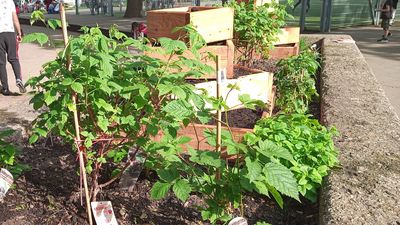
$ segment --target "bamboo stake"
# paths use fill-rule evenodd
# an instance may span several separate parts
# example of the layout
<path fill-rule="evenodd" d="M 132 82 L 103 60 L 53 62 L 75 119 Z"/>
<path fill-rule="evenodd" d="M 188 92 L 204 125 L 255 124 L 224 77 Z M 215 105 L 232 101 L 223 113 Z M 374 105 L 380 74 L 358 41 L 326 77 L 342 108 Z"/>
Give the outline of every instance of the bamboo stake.
<path fill-rule="evenodd" d="M 216 142 L 216 150 L 217 152 L 221 152 L 221 146 L 222 142 L 221 135 L 221 125 L 222 113 L 220 108 L 218 108 L 217 111 L 217 126 L 216 137 L 217 135 Z M 220 99 L 221 95 L 221 83 L 220 66 L 220 59 L 218 55 L 216 57 L 216 77 L 217 75 L 216 84 L 216 95 L 217 99 Z M 216 179 L 220 179 L 221 174 L 219 170 L 217 170 L 216 175 Z"/>
<path fill-rule="evenodd" d="M 80 169 L 83 181 L 85 193 L 86 201 L 86 205 L 87 213 L 89 221 L 89 225 L 93 225 L 92 216 L 90 206 L 90 197 L 88 187 L 84 161 L 83 150 L 80 149 L 81 143 L 78 114 L 77 108 L 75 108 L 74 113 L 74 119 L 76 134 L 76 138 L 79 155 L 79 157 Z M 66 48 L 69 42 L 68 37 L 66 19 L 64 4 L 60 2 L 60 13 L 61 19 L 64 44 Z M 71 59 L 69 55 L 67 57 L 67 70 L 71 72 L 72 66 Z M 77 97 L 76 93 L 74 93 L 72 98 L 74 106 L 76 107 L 77 104 Z"/>
<path fill-rule="evenodd" d="M 216 132 L 217 137 L 216 150 L 217 152 L 221 152 L 221 146 L 222 142 L 221 137 L 221 123 L 222 113 L 220 109 L 218 109 L 217 112 L 217 134 Z M 220 60 L 219 56 L 216 56 L 216 67 L 217 73 L 216 86 L 217 90 L 216 91 L 217 98 L 218 100 L 221 96 L 221 84 L 220 68 Z"/>

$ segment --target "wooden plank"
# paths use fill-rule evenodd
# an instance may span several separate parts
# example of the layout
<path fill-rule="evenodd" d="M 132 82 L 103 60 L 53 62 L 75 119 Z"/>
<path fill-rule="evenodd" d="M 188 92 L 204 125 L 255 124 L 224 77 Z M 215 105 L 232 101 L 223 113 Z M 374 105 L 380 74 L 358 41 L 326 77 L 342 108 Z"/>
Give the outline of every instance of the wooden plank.
<path fill-rule="evenodd" d="M 190 13 L 190 21 L 205 40 L 208 44 L 209 43 L 225 40 L 229 40 L 233 38 L 233 25 L 234 13 L 232 8 L 228 7 L 224 7 L 220 8 L 215 8 L 217 9 L 199 11 Z"/>
<path fill-rule="evenodd" d="M 211 45 L 207 46 L 200 50 L 200 54 L 205 57 L 202 57 L 202 62 L 207 65 L 212 66 L 210 67 L 216 68 L 216 63 L 212 60 L 207 57 L 208 56 L 207 52 L 210 52 L 220 57 L 220 66 L 227 69 L 227 78 L 233 78 L 234 73 L 233 68 L 233 63 L 232 59 L 234 54 L 234 47 L 232 41 L 227 41 L 227 45 Z M 163 55 L 157 52 L 157 47 L 154 47 L 155 52 L 145 52 L 145 54 L 151 57 L 156 58 L 163 60 L 167 60 L 169 56 Z M 211 74 L 206 74 L 200 78 L 190 77 L 187 79 L 215 79 L 215 73 L 209 73 Z M 184 57 L 190 58 L 194 58 L 193 54 L 188 50 L 183 53 Z M 177 60 L 176 56 L 171 59 L 173 60 Z"/>
<path fill-rule="evenodd" d="M 185 37 L 185 32 L 180 31 L 178 32 L 172 32 L 176 27 L 180 27 L 185 26 L 188 22 L 188 15 L 186 12 L 182 12 L 183 8 L 176 8 L 178 12 L 174 11 L 170 12 L 165 10 L 158 11 L 160 10 L 148 11 L 147 14 L 147 32 L 149 38 L 157 39 L 161 37 L 167 37 L 173 39 L 180 39 Z M 188 10 L 188 7 L 182 7 L 187 10 Z"/>
<path fill-rule="evenodd" d="M 244 94 L 248 94 L 252 99 L 260 100 L 267 104 L 272 91 L 272 82 L 273 74 L 269 72 L 260 72 L 255 74 L 240 77 L 236 79 L 229 79 L 225 80 L 221 86 L 221 95 L 226 101 L 227 106 L 232 110 L 242 108 L 244 107 L 239 100 L 239 96 Z M 209 96 L 216 96 L 216 81 L 211 81 L 195 84 L 195 87 L 200 91 L 205 90 Z M 239 90 L 232 90 L 228 86 L 230 85 L 237 85 L 239 88 Z M 209 103 L 206 107 L 212 108 Z M 228 98 L 226 99 L 227 94 Z"/>
<path fill-rule="evenodd" d="M 274 48 L 270 50 L 268 54 L 270 59 L 282 59 L 286 58 L 290 56 L 298 55 L 299 53 L 299 44 L 297 43 L 293 43 L 295 44 L 282 45 L 274 46 Z"/>
<path fill-rule="evenodd" d="M 172 39 L 176 39 L 184 37 L 183 32 L 177 33 L 172 33 L 172 30 L 176 27 L 180 27 L 192 23 L 203 37 L 207 43 L 228 40 L 233 38 L 233 9 L 226 7 L 216 8 L 218 7 L 181 7 L 179 8 L 152 10 L 147 12 L 148 37 L 156 39 L 162 37 L 168 37 Z"/>
<path fill-rule="evenodd" d="M 298 27 L 284 27 L 286 28 L 281 28 L 281 32 L 278 35 L 278 39 L 275 43 L 274 41 L 274 45 L 278 45 L 294 43 L 298 43 L 300 39 L 300 28 Z"/>
<path fill-rule="evenodd" d="M 208 144 L 206 139 L 204 135 L 204 131 L 216 129 L 216 125 L 191 124 L 190 125 L 186 127 L 181 127 L 183 128 L 178 131 L 178 136 L 187 136 L 191 138 L 190 142 L 182 146 L 186 151 L 187 149 L 187 145 L 195 149 L 204 150 L 208 150 L 212 151 L 216 148 Z M 252 129 L 242 128 L 235 128 L 233 127 L 231 128 L 233 139 L 238 142 L 242 141 L 243 139 L 244 134 L 248 133 L 249 132 L 253 132 L 253 130 Z M 228 128 L 226 127 L 222 127 L 223 130 L 228 130 Z"/>

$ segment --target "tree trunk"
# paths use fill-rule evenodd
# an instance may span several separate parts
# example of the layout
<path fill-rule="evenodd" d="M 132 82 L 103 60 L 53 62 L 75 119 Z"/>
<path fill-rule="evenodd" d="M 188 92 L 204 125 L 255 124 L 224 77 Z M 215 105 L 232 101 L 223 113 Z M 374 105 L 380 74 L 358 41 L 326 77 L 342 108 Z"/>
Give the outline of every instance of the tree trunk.
<path fill-rule="evenodd" d="M 143 5 L 143 0 L 128 0 L 127 3 L 127 5 L 124 17 L 126 18 L 141 17 L 142 17 L 141 13 Z"/>

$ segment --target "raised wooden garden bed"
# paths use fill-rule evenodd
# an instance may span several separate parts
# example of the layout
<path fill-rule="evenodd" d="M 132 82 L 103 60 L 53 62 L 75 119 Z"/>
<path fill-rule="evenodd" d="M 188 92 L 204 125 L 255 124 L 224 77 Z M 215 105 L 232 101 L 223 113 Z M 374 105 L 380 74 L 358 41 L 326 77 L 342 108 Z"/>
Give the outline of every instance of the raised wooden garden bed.
<path fill-rule="evenodd" d="M 225 44 L 219 45 L 209 45 L 200 50 L 201 54 L 203 56 L 202 62 L 216 69 L 216 62 L 208 57 L 207 51 L 215 55 L 219 56 L 220 62 L 220 68 L 226 68 L 227 74 L 227 78 L 233 78 L 233 73 L 234 45 L 231 40 L 226 40 Z M 166 60 L 168 56 L 163 55 L 157 52 L 156 47 L 154 47 L 156 51 L 152 52 L 146 52 L 145 54 L 151 57 Z M 215 73 L 209 73 L 211 74 L 206 74 L 198 79 L 215 79 Z M 183 53 L 184 57 L 190 58 L 194 57 L 192 53 L 188 50 Z M 174 56 L 172 60 L 176 60 L 178 56 Z M 187 79 L 197 79 L 194 77 L 190 77 Z"/>
<path fill-rule="evenodd" d="M 299 53 L 299 43 L 293 43 L 291 44 L 275 45 L 273 49 L 271 49 L 268 53 L 269 58 L 272 59 L 281 59 L 296 55 L 300 54 Z"/>
<path fill-rule="evenodd" d="M 178 8 L 166 9 L 147 11 L 148 38 L 154 38 L 167 37 L 173 39 L 180 39 L 186 35 L 182 32 L 171 32 L 177 27 L 181 27 L 189 24 L 193 24 L 197 31 L 200 33 L 207 43 L 229 40 L 233 39 L 233 17 L 234 13 L 232 8 L 226 7 L 219 8 L 215 7 L 182 7 Z"/>
<path fill-rule="evenodd" d="M 279 33 L 278 34 L 278 39 L 275 43 L 274 41 L 274 45 L 279 45 L 295 43 L 299 43 L 300 37 L 300 28 L 298 27 L 284 27 L 286 28 L 281 28 L 281 32 Z"/>
<path fill-rule="evenodd" d="M 242 76 L 237 79 L 228 80 L 222 83 L 221 92 L 221 96 L 226 96 L 230 89 L 228 85 L 237 84 L 241 91 L 234 90 L 230 92 L 227 102 L 228 106 L 233 107 L 229 110 L 239 109 L 243 107 L 238 99 L 239 94 L 249 94 L 252 99 L 261 100 L 267 104 L 266 109 L 262 115 L 262 117 L 267 117 L 271 115 L 273 110 L 275 94 L 275 89 L 273 86 L 273 74 L 271 73 L 253 69 L 247 69 L 251 75 Z M 178 136 L 188 136 L 193 140 L 182 147 L 187 150 L 187 145 L 195 149 L 204 150 L 215 150 L 215 147 L 208 144 L 203 132 L 207 129 L 211 130 L 216 129 L 216 125 L 211 125 L 197 124 L 195 123 L 181 129 L 178 132 Z M 231 127 L 230 130 L 235 141 L 241 141 L 246 133 L 254 131 L 248 128 Z M 211 81 L 202 83 L 196 84 L 196 88 L 206 89 L 210 96 L 216 95 L 216 81 Z M 229 130 L 228 127 L 223 126 L 222 129 Z M 241 69 L 245 69 L 242 66 Z"/>

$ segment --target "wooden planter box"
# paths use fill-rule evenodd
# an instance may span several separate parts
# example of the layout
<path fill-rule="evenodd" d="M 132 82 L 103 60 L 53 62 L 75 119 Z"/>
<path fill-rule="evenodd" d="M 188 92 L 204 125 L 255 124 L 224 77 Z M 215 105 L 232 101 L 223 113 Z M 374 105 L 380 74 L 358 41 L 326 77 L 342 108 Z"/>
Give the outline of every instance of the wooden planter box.
<path fill-rule="evenodd" d="M 282 59 L 299 54 L 299 43 L 292 43 L 294 44 L 277 45 L 271 50 L 270 50 L 268 54 L 270 59 Z"/>
<path fill-rule="evenodd" d="M 221 96 L 225 96 L 228 89 L 228 84 L 237 83 L 242 89 L 241 94 L 249 93 L 254 99 L 259 99 L 264 97 L 263 101 L 268 104 L 267 109 L 263 114 L 262 117 L 267 117 L 271 115 L 274 107 L 275 91 L 276 90 L 273 86 L 273 75 L 270 73 L 257 70 L 251 70 L 249 71 L 256 74 L 241 77 L 237 79 L 233 79 L 230 81 L 226 81 L 221 89 L 222 93 Z M 178 131 L 178 136 L 187 136 L 191 138 L 190 142 L 182 146 L 187 151 L 187 145 L 195 149 L 212 151 L 216 148 L 208 144 L 203 132 L 207 129 L 211 130 L 216 129 L 216 125 L 191 124 L 191 125 L 184 127 Z M 254 130 L 245 128 L 230 127 L 231 131 L 232 131 L 234 140 L 240 142 L 245 134 Z M 199 88 L 206 88 L 209 92 L 211 96 L 215 87 L 215 81 L 211 82 L 200 83 L 195 86 Z M 237 101 L 227 101 L 227 105 L 237 104 Z M 228 128 L 223 126 L 222 130 L 228 130 Z M 239 93 L 234 94 L 232 95 L 237 97 Z M 262 80 L 261 76 L 266 76 Z M 235 109 L 242 108 L 240 107 L 236 107 Z"/>
<path fill-rule="evenodd" d="M 274 41 L 274 45 L 279 45 L 295 43 L 299 43 L 300 37 L 300 28 L 298 27 L 288 27 L 284 28 L 281 28 L 281 32 L 278 35 L 278 39 L 275 43 Z"/>
<path fill-rule="evenodd" d="M 210 43 L 220 41 L 229 40 L 233 38 L 233 16 L 234 14 L 233 9 L 226 7 L 221 8 L 211 7 L 181 7 L 179 8 L 165 9 L 148 11 L 147 14 L 148 38 L 154 38 L 167 37 L 173 39 L 181 39 L 186 35 L 182 32 L 171 32 L 177 27 L 181 27 L 186 25 L 192 23 L 197 30 L 203 37 L 207 43 Z"/>
<path fill-rule="evenodd" d="M 295 43 L 291 44 L 275 45 L 273 49 L 271 49 L 266 55 L 254 53 L 252 58 L 257 60 L 266 59 L 267 59 L 267 55 L 269 59 L 273 59 L 275 60 L 287 58 L 294 55 L 298 55 L 299 53 L 299 43 Z M 235 61 L 237 62 L 241 59 L 241 54 L 240 50 L 236 50 L 238 51 L 235 51 Z"/>
<path fill-rule="evenodd" d="M 233 78 L 233 74 L 234 46 L 232 41 L 228 40 L 224 45 L 209 45 L 200 50 L 200 51 L 204 57 L 202 62 L 216 69 L 216 65 L 215 61 L 211 60 L 206 56 L 208 56 L 207 52 L 210 52 L 214 54 L 219 56 L 220 62 L 220 68 L 226 68 L 227 74 L 227 78 Z M 169 56 L 162 55 L 156 51 L 154 52 L 146 52 L 145 54 L 149 56 L 154 58 L 158 58 L 163 60 L 167 60 Z M 189 77 L 188 79 L 216 79 L 216 73 L 212 73 L 210 74 L 206 74 L 200 78 Z M 186 50 L 183 55 L 188 58 L 194 58 L 193 54 L 188 50 Z M 176 60 L 176 57 L 171 60 Z M 158 47 L 153 47 L 156 48 Z"/>

